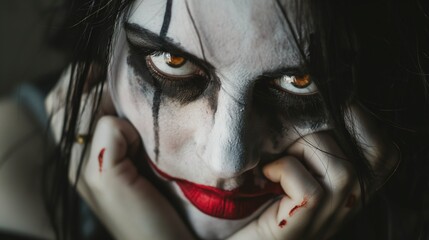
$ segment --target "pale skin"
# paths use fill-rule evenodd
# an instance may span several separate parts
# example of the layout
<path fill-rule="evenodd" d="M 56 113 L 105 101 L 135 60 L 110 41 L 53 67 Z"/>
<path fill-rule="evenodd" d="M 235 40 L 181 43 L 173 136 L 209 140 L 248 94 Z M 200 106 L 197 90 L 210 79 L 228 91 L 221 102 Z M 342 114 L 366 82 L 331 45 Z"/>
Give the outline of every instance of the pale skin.
<path fill-rule="evenodd" d="M 154 150 L 157 144 L 154 131 L 153 102 L 154 88 L 149 84 L 143 82 L 144 91 L 139 91 L 138 80 L 146 76 L 139 75 L 130 55 L 129 46 L 125 38 L 141 40 L 132 33 L 119 29 L 108 80 L 112 90 L 105 92 L 100 112 L 96 117 L 98 121 L 78 186 L 78 190 L 115 237 L 119 239 L 140 239 L 144 236 L 160 239 L 173 239 L 180 235 L 184 239 L 199 238 L 262 239 L 327 239 L 351 216 L 359 209 L 360 190 L 353 167 L 330 135 L 328 121 L 316 125 L 311 123 L 326 116 L 317 116 L 298 126 L 296 121 L 279 113 L 269 117 L 260 115 L 257 104 L 252 105 L 255 84 L 257 77 L 285 66 L 291 68 L 298 67 L 304 62 L 290 35 L 279 19 L 283 18 L 277 5 L 272 2 L 224 1 L 199 3 L 189 0 L 188 8 L 196 20 L 202 44 L 195 33 L 184 0 L 173 4 L 171 25 L 166 36 L 188 53 L 202 59 L 214 67 L 220 88 L 213 88 L 214 98 L 210 94 L 190 100 L 184 104 L 177 101 L 174 94 L 161 99 L 159 114 L 159 155 Z M 171 192 L 179 198 L 173 207 L 153 185 L 138 173 L 130 158 L 144 158 L 135 155 L 136 149 L 141 147 L 140 138 L 148 156 L 158 168 L 172 176 L 200 184 L 229 190 L 239 187 L 245 172 L 261 170 L 265 181 L 280 183 L 285 195 L 279 199 L 275 199 L 246 219 L 232 220 L 218 219 L 199 212 L 180 192 L 174 182 L 167 182 Z M 382 176 L 375 185 L 382 183 L 396 165 L 397 160 L 396 149 L 379 134 L 373 134 L 371 121 L 361 109 L 355 106 L 349 111 L 358 123 L 356 127 L 361 137 L 361 143 L 372 147 L 365 154 L 374 170 Z M 137 1 L 127 21 L 155 34 L 159 33 L 163 20 L 165 4 L 160 1 Z M 61 106 L 55 106 L 55 89 L 47 101 L 49 111 L 56 112 L 53 124 L 58 136 L 61 129 Z M 301 49 L 308 50 L 308 37 L 311 26 L 309 21 L 304 27 L 292 25 L 300 37 Z M 76 143 L 70 177 L 73 182 L 81 146 Z M 86 132 L 89 107 L 84 112 L 79 132 Z M 182 208 L 191 229 L 186 228 L 183 220 L 173 208 Z M 102 171 L 99 171 L 98 157 L 104 148 Z M 281 123 L 281 129 L 273 129 L 270 124 L 273 119 Z M 290 1 L 285 1 L 282 7 L 294 8 Z M 350 197 L 357 198 L 355 204 L 348 205 Z M 122 118 L 117 117 L 111 99 Z M 229 11 L 220 17 L 214 13 Z M 216 108 L 212 108 L 214 99 Z"/>

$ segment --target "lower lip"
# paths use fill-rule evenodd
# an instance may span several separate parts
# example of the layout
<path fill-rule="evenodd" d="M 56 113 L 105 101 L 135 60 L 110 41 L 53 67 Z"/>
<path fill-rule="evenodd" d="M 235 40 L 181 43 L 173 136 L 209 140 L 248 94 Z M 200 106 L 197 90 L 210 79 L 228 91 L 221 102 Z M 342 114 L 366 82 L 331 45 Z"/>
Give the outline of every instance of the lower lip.
<path fill-rule="evenodd" d="M 268 201 L 284 193 L 279 184 L 267 182 L 266 187 L 257 191 L 250 191 L 245 192 L 240 189 L 228 190 L 224 190 L 209 186 L 197 184 L 181 179 L 173 177 L 161 171 L 149 160 L 148 161 L 153 169 L 161 176 L 168 180 L 173 181 L 177 184 L 187 199 L 198 209 L 202 212 L 213 217 L 224 219 L 236 220 L 245 218 L 249 216 L 257 210 Z"/>

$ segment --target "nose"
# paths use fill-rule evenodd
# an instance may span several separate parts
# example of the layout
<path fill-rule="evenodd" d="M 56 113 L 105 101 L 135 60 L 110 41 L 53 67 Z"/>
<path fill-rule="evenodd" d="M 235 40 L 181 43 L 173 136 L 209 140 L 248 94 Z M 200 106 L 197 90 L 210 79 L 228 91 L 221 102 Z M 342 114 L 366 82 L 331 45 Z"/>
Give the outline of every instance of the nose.
<path fill-rule="evenodd" d="M 238 101 L 223 90 L 219 90 L 218 103 L 211 129 L 202 150 L 202 157 L 213 173 L 218 177 L 226 179 L 235 177 L 256 166 L 259 158 L 259 153 L 255 147 L 257 140 L 251 117 L 251 105 L 242 103 Z"/>

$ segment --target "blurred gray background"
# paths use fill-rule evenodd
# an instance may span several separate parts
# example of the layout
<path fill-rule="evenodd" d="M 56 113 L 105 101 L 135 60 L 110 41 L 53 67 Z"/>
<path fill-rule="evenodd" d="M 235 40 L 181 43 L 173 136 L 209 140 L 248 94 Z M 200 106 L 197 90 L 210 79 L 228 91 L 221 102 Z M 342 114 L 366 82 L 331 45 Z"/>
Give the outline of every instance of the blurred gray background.
<path fill-rule="evenodd" d="M 0 91 L 0 97 L 6 96 L 13 91 L 16 87 L 25 82 L 30 82 L 37 86 L 46 85 L 47 77 L 53 73 L 59 71 L 64 67 L 65 62 L 60 52 L 48 46 L 47 39 L 54 32 L 60 28 L 60 22 L 57 15 L 55 20 L 54 18 L 56 6 L 60 4 L 60 0 L 22 0 L 18 1 L 1 1 L 0 4 Z"/>

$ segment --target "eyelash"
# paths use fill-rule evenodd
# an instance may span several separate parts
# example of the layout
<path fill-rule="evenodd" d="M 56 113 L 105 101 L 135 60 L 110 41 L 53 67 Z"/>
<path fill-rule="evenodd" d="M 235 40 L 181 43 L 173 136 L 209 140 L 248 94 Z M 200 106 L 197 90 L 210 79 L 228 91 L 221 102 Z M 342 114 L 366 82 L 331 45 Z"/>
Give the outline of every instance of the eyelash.
<path fill-rule="evenodd" d="M 182 103 L 186 103 L 194 100 L 198 98 L 203 93 L 210 81 L 207 72 L 203 70 L 201 74 L 196 74 L 192 76 L 188 77 L 184 79 L 172 77 L 167 76 L 158 72 L 154 67 L 150 66 L 147 59 L 150 56 L 158 56 L 162 55 L 165 51 L 161 51 L 134 47 L 130 43 L 131 54 L 135 56 L 139 56 L 140 61 L 141 65 L 144 69 L 151 77 L 151 79 L 143 78 L 145 82 L 150 84 L 155 87 L 159 87 L 162 89 L 163 95 L 169 96 L 172 99 L 176 100 Z M 191 63 L 196 64 L 191 61 L 192 60 L 186 59 Z M 139 82 L 140 86 L 145 83 Z"/>
<path fill-rule="evenodd" d="M 297 122 L 310 120 L 314 122 L 321 122 L 324 115 L 324 109 L 320 94 L 301 95 L 295 94 L 282 90 L 275 86 L 272 79 L 260 79 L 255 86 L 255 99 L 258 104 L 261 104 L 260 108 L 270 109 L 270 111 L 280 112 L 286 117 Z M 168 76 L 162 75 L 147 63 L 147 56 L 159 56 L 165 52 L 163 51 L 130 47 L 133 53 L 141 57 L 142 65 L 157 84 L 162 89 L 164 94 L 183 103 L 189 102 L 198 98 L 212 81 L 209 76 L 208 71 L 203 70 L 204 75 L 195 75 L 186 79 L 169 78 Z M 201 68 L 199 65 L 188 59 L 187 60 Z M 156 84 L 148 82 L 153 85 Z"/>
<path fill-rule="evenodd" d="M 260 79 L 255 85 L 255 102 L 261 105 L 258 109 L 263 109 L 267 112 L 275 112 L 279 113 L 291 121 L 296 123 L 311 122 L 315 126 L 324 122 L 326 118 L 323 101 L 321 95 L 317 93 L 308 95 L 302 95 L 290 93 L 279 89 L 278 87 L 272 86 L 272 80 L 268 79 Z"/>
<path fill-rule="evenodd" d="M 165 53 L 161 51 L 154 51 L 153 53 L 146 55 L 145 59 L 146 65 L 151 72 L 154 77 L 159 78 L 158 80 L 163 81 L 168 81 L 172 83 L 173 84 L 175 84 L 182 81 L 187 81 L 179 77 L 174 77 L 172 76 L 170 77 L 165 74 L 159 73 L 155 66 L 149 66 L 152 64 L 149 64 L 147 58 L 150 56 L 156 57 L 160 56 Z M 197 77 L 200 77 L 207 78 L 205 71 L 201 71 L 201 73 L 198 73 L 191 76 Z M 187 59 L 190 63 L 195 64 L 190 60 Z M 191 77 L 186 77 L 189 78 Z"/>

